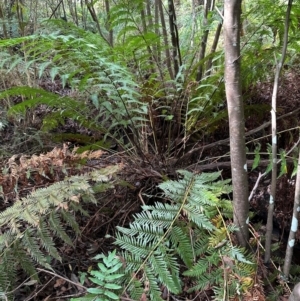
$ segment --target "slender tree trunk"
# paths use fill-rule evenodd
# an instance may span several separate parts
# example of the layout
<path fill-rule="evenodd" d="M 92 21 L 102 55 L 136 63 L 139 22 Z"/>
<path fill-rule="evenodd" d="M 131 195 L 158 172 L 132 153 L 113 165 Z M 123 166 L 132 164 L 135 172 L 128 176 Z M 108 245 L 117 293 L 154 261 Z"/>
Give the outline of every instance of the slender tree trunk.
<path fill-rule="evenodd" d="M 113 29 L 111 28 L 110 15 L 110 4 L 109 0 L 105 0 L 105 8 L 107 16 L 106 25 L 105 24 L 107 31 L 108 29 L 109 34 L 108 38 L 109 44 L 110 44 L 112 48 L 113 46 Z"/>
<path fill-rule="evenodd" d="M 2 26 L 3 36 L 6 40 L 8 37 L 8 35 L 6 26 L 5 13 L 4 15 L 5 8 L 3 8 L 1 2 L 0 4 L 0 19 L 2 19 Z"/>
<path fill-rule="evenodd" d="M 78 27 L 78 24 L 79 26 L 77 13 L 76 6 L 77 1 L 69 0 L 68 1 L 68 5 L 70 13 L 71 16 L 73 21 Z"/>
<path fill-rule="evenodd" d="M 111 46 L 109 42 L 104 35 L 100 26 L 99 19 L 98 21 L 97 15 L 95 9 L 93 5 L 94 2 L 91 2 L 91 3 L 87 0 L 85 0 L 85 3 L 88 10 L 93 20 L 96 25 L 99 35 L 103 38 L 104 42 L 105 40 L 109 46 Z"/>
<path fill-rule="evenodd" d="M 288 242 L 286 249 L 286 254 L 284 263 L 283 272 L 287 279 L 289 278 L 290 269 L 293 253 L 295 241 L 296 233 L 298 229 L 298 217 L 299 213 L 298 210 L 300 203 L 300 152 L 299 150 L 298 164 L 296 180 L 295 188 L 295 192 L 294 203 L 292 220 L 291 227 L 289 235 Z"/>
<path fill-rule="evenodd" d="M 245 138 L 244 117 L 244 112 L 241 87 L 240 66 L 240 24 L 241 0 L 224 0 L 224 18 L 225 52 L 225 85 L 227 102 L 229 119 L 230 135 L 230 147 L 231 165 L 233 189 L 234 223 L 238 228 L 237 235 L 238 241 L 241 246 L 247 246 L 248 238 L 248 216 L 249 212 L 248 195 L 247 169 L 246 158 Z"/>
<path fill-rule="evenodd" d="M 292 4 L 292 0 L 289 0 L 286 15 L 285 21 L 284 42 L 282 49 L 282 53 L 281 58 L 276 67 L 272 97 L 271 119 L 272 123 L 272 180 L 271 184 L 269 204 L 268 211 L 267 226 L 265 248 L 265 257 L 264 259 L 265 263 L 270 262 L 271 252 L 271 240 L 273 228 L 273 216 L 274 206 L 276 194 L 277 170 L 277 132 L 276 115 L 277 99 L 277 95 L 279 83 L 280 74 L 284 63 L 287 49 L 288 39 L 289 23 L 290 15 Z"/>
<path fill-rule="evenodd" d="M 171 79 L 174 79 L 174 73 L 172 67 L 170 51 L 168 40 L 168 35 L 165 22 L 163 9 L 162 0 L 159 0 L 157 1 L 159 13 L 160 15 L 160 19 L 162 27 L 162 31 L 163 35 L 166 58 L 166 63 L 170 76 Z"/>
<path fill-rule="evenodd" d="M 209 32 L 208 28 L 207 30 L 206 28 L 203 32 L 201 40 L 200 54 L 199 57 L 200 64 L 196 79 L 198 80 L 196 81 L 201 81 L 203 74 L 203 67 L 204 65 L 202 61 L 204 60 Z M 208 14 L 210 7 L 211 1 L 207 0 L 205 0 L 203 10 L 204 8 L 203 20 L 202 24 L 203 28 L 207 27 L 208 23 Z"/>
<path fill-rule="evenodd" d="M 223 18 L 218 25 L 216 31 L 215 35 L 211 49 L 210 54 L 212 54 L 216 51 L 220 36 L 222 27 L 223 27 Z M 206 67 L 206 71 L 205 75 L 208 76 L 211 74 L 212 63 L 213 61 L 213 56 L 212 56 L 208 59 Z M 223 11 L 222 14 L 223 16 Z"/>
<path fill-rule="evenodd" d="M 161 0 L 155 0 L 155 12 L 154 17 L 155 15 L 154 23 L 156 24 L 155 28 L 155 32 L 158 37 L 160 36 L 160 30 L 158 25 L 159 23 L 159 6 L 158 2 Z M 158 66 L 159 70 L 160 69 L 161 61 L 160 43 L 160 39 L 157 39 L 157 42 L 155 46 L 154 51 L 156 59 Z"/>
<path fill-rule="evenodd" d="M 179 73 L 179 68 L 182 64 L 180 49 L 179 44 L 179 39 L 177 26 L 176 15 L 175 7 L 173 1 L 174 0 L 168 0 L 168 4 L 169 22 L 171 38 L 172 45 L 173 57 L 174 66 L 175 76 Z"/>

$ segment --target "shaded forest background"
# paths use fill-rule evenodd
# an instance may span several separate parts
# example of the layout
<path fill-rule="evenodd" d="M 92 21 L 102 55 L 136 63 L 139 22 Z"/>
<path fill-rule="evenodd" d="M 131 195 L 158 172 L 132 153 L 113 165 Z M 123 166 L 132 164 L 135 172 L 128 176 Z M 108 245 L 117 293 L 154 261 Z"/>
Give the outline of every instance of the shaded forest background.
<path fill-rule="evenodd" d="M 245 120 L 245 130 L 250 201 L 250 238 L 248 250 L 238 248 L 232 217 L 229 130 L 224 73 L 223 1 L 186 1 L 136 0 L 132 1 L 22 0 L 3 0 L 0 4 L 0 156 L 1 163 L 0 186 L 1 213 L 0 261 L 0 299 L 9 300 L 90 300 L 287 300 L 291 287 L 299 281 L 299 232 L 297 228 L 292 268 L 288 280 L 281 272 L 292 218 L 299 147 L 299 20 L 300 10 L 299 3 L 294 3 L 291 11 L 287 53 L 280 79 L 277 98 L 278 168 L 271 263 L 263 263 L 265 228 L 271 181 L 271 103 L 274 77 L 284 42 L 285 17 L 287 5 L 284 1 L 243 1 L 241 18 L 241 78 Z M 97 263 L 104 261 L 105 265 L 97 271 Z M 91 280 L 90 275 L 98 277 L 98 282 Z M 158 219 L 155 226 L 149 221 Z"/>

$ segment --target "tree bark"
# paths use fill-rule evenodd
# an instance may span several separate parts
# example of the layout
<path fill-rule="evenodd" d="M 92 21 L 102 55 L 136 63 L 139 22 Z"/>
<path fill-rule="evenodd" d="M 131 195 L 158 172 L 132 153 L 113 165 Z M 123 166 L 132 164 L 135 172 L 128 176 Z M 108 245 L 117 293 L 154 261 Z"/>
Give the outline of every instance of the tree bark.
<path fill-rule="evenodd" d="M 240 65 L 240 26 L 241 0 L 224 0 L 224 21 L 225 55 L 225 86 L 229 118 L 230 136 L 230 150 L 233 192 L 234 218 L 234 223 L 238 228 L 237 235 L 238 241 L 241 246 L 247 246 L 249 232 L 248 229 L 248 217 L 249 213 L 248 192 L 247 167 L 246 158 L 245 136 L 244 117 L 244 112 L 241 88 Z"/>

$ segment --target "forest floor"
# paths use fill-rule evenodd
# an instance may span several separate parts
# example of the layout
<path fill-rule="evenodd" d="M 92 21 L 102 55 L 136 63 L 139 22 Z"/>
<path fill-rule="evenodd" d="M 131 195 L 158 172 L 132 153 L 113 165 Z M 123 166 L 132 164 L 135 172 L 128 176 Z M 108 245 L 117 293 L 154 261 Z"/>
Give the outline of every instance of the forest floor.
<path fill-rule="evenodd" d="M 107 238 L 108 234 L 114 236 L 116 227 L 127 225 L 132 219 L 132 215 L 140 210 L 140 205 L 154 201 L 150 198 L 146 198 L 144 194 L 155 196 L 157 192 L 156 188 L 161 179 L 160 172 L 123 152 L 114 151 L 100 152 L 98 158 L 88 161 L 78 169 L 77 158 L 68 144 L 59 144 L 51 142 L 45 147 L 46 151 L 37 154 L 34 150 L 38 142 L 33 139 L 28 139 L 20 148 L 14 143 L 14 155 L 3 150 L 12 150 L 12 137 L 15 133 L 15 123 L 11 122 L 4 130 L 0 131 L 1 150 L 0 154 L 4 153 L 0 163 L 1 170 L 0 181 L 2 188 L 2 200 L 0 204 L 0 211 L 6 210 L 17 198 L 24 197 L 35 189 L 45 187 L 70 175 L 81 174 L 90 170 L 116 164 L 122 164 L 123 168 L 118 177 L 127 185 L 118 185 L 114 191 L 98 195 L 98 205 L 89 205 L 86 209 L 90 213 L 90 217 L 76 216 L 82 232 L 80 237 L 74 237 L 74 248 L 61 244 L 59 248 L 63 262 L 55 262 L 52 266 L 57 276 L 40 268 L 39 273 L 41 283 L 31 285 L 20 285 L 15 292 L 15 300 L 66 300 L 68 296 L 80 293 L 80 288 L 73 284 L 78 281 L 79 272 L 88 271 L 95 263 L 90 259 L 100 253 L 107 253 L 115 248 L 112 238 Z M 300 116 L 299 104 L 300 92 L 300 74 L 290 71 L 281 82 L 278 97 L 278 116 L 279 148 L 288 151 L 297 141 L 299 135 L 298 131 Z M 262 150 L 266 150 L 270 139 L 270 107 L 272 92 L 272 83 L 264 82 L 253 86 L 244 96 L 246 107 L 246 132 L 252 134 L 247 136 L 248 141 L 264 136 L 260 141 Z M 287 163 L 287 173 L 278 179 L 274 223 L 275 227 L 274 240 L 279 242 L 282 246 L 279 250 L 279 257 L 284 258 L 284 248 L 290 224 L 294 198 L 294 178 L 290 178 L 293 168 L 292 160 Z M 251 211 L 255 213 L 255 217 L 252 222 L 255 229 L 262 230 L 266 220 L 266 216 L 270 181 L 267 176 L 260 183 L 251 201 Z M 220 157 L 228 151 L 228 143 L 218 144 L 219 140 L 226 140 L 228 136 L 228 125 L 225 121 L 222 126 L 213 134 L 208 142 L 211 146 L 201 153 L 203 157 Z M 224 178 L 230 177 L 230 165 L 228 161 L 214 160 L 208 164 L 202 165 L 197 164 L 198 156 L 190 156 L 185 160 L 181 161 L 181 168 L 200 171 L 213 171 L 217 169 L 222 169 Z M 200 294 L 186 294 L 178 296 L 176 300 L 211 300 L 212 291 L 208 290 Z M 265 171 L 266 165 L 262 159 L 261 165 L 253 171 L 249 170 L 249 190 L 252 190 L 257 180 L 259 173 Z M 259 114 L 252 111 L 251 105 L 267 105 Z M 294 263 L 300 264 L 300 244 L 294 255 Z M 279 285 L 275 279 L 268 284 L 269 291 Z M 18 283 L 26 282 L 26 276 L 20 273 Z M 172 178 L 175 174 L 176 166 L 169 169 Z M 39 167 L 47 172 L 43 175 L 38 171 Z M 50 174 L 50 163 L 56 172 Z M 296 240 L 300 241 L 300 232 L 298 231 Z M 260 130 L 255 132 L 263 124 L 267 125 Z M 65 131 L 75 131 L 69 126 Z M 288 300 L 284 294 L 280 300 Z M 195 148 L 206 147 L 203 143 Z M 257 300 L 264 301 L 262 294 Z M 31 176 L 27 178 L 29 168 Z M 269 159 L 267 154 L 264 159 Z"/>

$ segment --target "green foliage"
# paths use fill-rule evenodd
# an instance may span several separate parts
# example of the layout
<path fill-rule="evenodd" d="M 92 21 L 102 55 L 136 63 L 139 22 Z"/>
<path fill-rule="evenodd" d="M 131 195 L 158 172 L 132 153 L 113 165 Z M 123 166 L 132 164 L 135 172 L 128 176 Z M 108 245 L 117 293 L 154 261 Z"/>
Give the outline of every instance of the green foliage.
<path fill-rule="evenodd" d="M 90 182 L 92 182 L 104 185 L 106 189 L 110 188 L 106 182 L 110 182 L 111 176 L 119 169 L 116 165 L 82 175 L 69 177 L 48 187 L 36 190 L 28 196 L 16 201 L 13 205 L 0 213 L 0 224 L 3 229 L 7 229 L 0 236 L 0 291 L 4 294 L 12 288 L 15 282 L 17 270 L 21 267 L 27 274 L 36 279 L 37 275 L 35 269 L 36 264 L 41 265 L 48 269 L 51 269 L 49 258 L 53 258 L 62 261 L 54 242 L 54 237 L 60 238 L 63 242 L 72 246 L 72 241 L 66 231 L 66 226 L 71 227 L 76 234 L 79 234 L 79 227 L 74 217 L 74 212 L 79 212 L 83 213 L 82 204 L 91 202 L 96 203 L 93 188 Z"/>
<path fill-rule="evenodd" d="M 254 152 L 254 156 L 255 155 L 252 167 L 252 171 L 253 170 L 259 165 L 260 159 L 260 155 L 261 145 L 259 142 L 255 148 Z"/>
<path fill-rule="evenodd" d="M 91 288 L 87 289 L 88 294 L 86 296 L 78 298 L 72 298 L 71 301 L 79 300 L 82 301 L 96 300 L 101 301 L 119 300 L 117 293 L 121 291 L 122 286 L 116 283 L 121 278 L 125 275 L 120 271 L 122 267 L 122 263 L 118 257 L 116 257 L 116 250 L 112 251 L 114 252 L 109 252 L 107 257 L 101 254 L 93 258 L 96 260 L 102 259 L 103 262 L 98 262 L 98 270 L 91 270 L 90 274 L 94 277 L 89 277 L 90 281 L 97 285 L 97 288 Z"/>
<path fill-rule="evenodd" d="M 185 270 L 184 275 L 193 278 L 197 284 L 190 290 L 201 290 L 208 287 L 222 287 L 227 286 L 232 297 L 250 288 L 252 284 L 251 277 L 256 265 L 251 264 L 251 258 L 246 257 L 244 251 L 232 245 L 230 239 L 230 233 L 234 231 L 234 227 L 226 227 L 219 213 L 224 210 L 228 215 L 229 202 L 221 199 L 221 196 L 230 192 L 231 188 L 229 181 L 217 180 L 221 173 L 204 173 L 196 175 L 186 171 L 178 171 L 182 178 L 177 181 L 168 181 L 159 185 L 169 202 L 143 206 L 143 211 L 136 215 L 129 228 L 118 227 L 118 232 L 116 236 L 116 244 L 123 249 L 122 256 L 126 264 L 125 271 L 128 281 L 125 289 L 135 296 L 135 299 L 140 299 L 142 293 L 148 295 L 150 300 L 163 300 L 161 296 L 161 285 L 165 286 L 171 293 L 176 294 L 181 293 L 181 281 L 180 262 L 184 263 Z M 228 281 L 224 275 L 228 269 L 227 264 L 234 272 L 232 281 Z M 215 288 L 216 300 L 223 300 L 224 292 Z M 135 284 L 137 279 L 132 278 L 132 274 L 138 275 L 143 289 Z M 237 293 L 234 289 L 237 285 L 241 288 Z"/>
<path fill-rule="evenodd" d="M 281 159 L 280 166 L 280 173 L 278 177 L 278 178 L 285 174 L 287 174 L 287 168 L 286 151 L 282 149 L 279 151 L 280 157 L 280 161 Z"/>
<path fill-rule="evenodd" d="M 138 85 L 133 81 L 132 76 L 121 63 L 116 60 L 105 44 L 98 36 L 80 29 L 70 23 L 66 28 L 65 23 L 56 21 L 47 23 L 52 32 L 24 38 L 0 41 L 0 47 L 8 47 L 23 42 L 23 50 L 29 58 L 24 68 L 24 59 L 17 56 L 7 56 L 1 63 L 2 68 L 23 70 L 24 73 L 33 67 L 41 79 L 48 75 L 52 80 L 59 78 L 64 86 L 69 85 L 78 95 L 77 100 L 64 96 L 64 97 L 32 87 L 23 87 L 13 88 L 2 93 L 2 98 L 9 96 L 24 96 L 26 100 L 11 108 L 10 113 L 24 113 L 25 107 L 35 107 L 42 102 L 53 109 L 43 120 L 43 129 L 48 131 L 65 122 L 66 118 L 70 118 L 89 129 L 97 130 L 104 134 L 111 135 L 118 134 L 120 127 L 124 130 L 128 129 L 138 135 L 138 128 L 143 125 L 147 111 L 147 105 L 139 101 Z M 137 136 L 135 142 L 140 143 Z"/>
<path fill-rule="evenodd" d="M 144 1 L 138 0 L 131 2 L 122 0 L 112 7 L 110 11 L 110 25 L 114 30 L 116 34 L 115 53 L 118 55 L 122 56 L 123 60 L 129 64 L 134 66 L 134 69 L 138 71 L 137 76 L 141 78 L 153 69 L 154 65 L 159 69 L 165 67 L 160 65 L 156 56 L 160 56 L 163 49 L 159 42 L 162 37 L 158 35 L 160 24 L 152 24 L 151 17 L 147 15 L 141 16 L 141 12 L 144 8 Z M 161 70 L 163 75 L 164 70 Z"/>
<path fill-rule="evenodd" d="M 8 116 L 17 117 L 24 116 L 28 109 L 36 108 L 39 105 L 44 104 L 54 109 L 43 119 L 42 130 L 47 131 L 52 130 L 65 123 L 66 118 L 71 118 L 78 122 L 81 125 L 87 128 L 101 130 L 101 127 L 96 125 L 95 122 L 87 118 L 88 112 L 88 107 L 81 102 L 66 96 L 62 97 L 54 93 L 46 91 L 40 88 L 35 88 L 24 86 L 26 87 L 15 87 L 4 91 L 0 93 L 0 100 L 10 96 L 21 96 L 25 100 L 11 107 L 7 112 Z"/>

